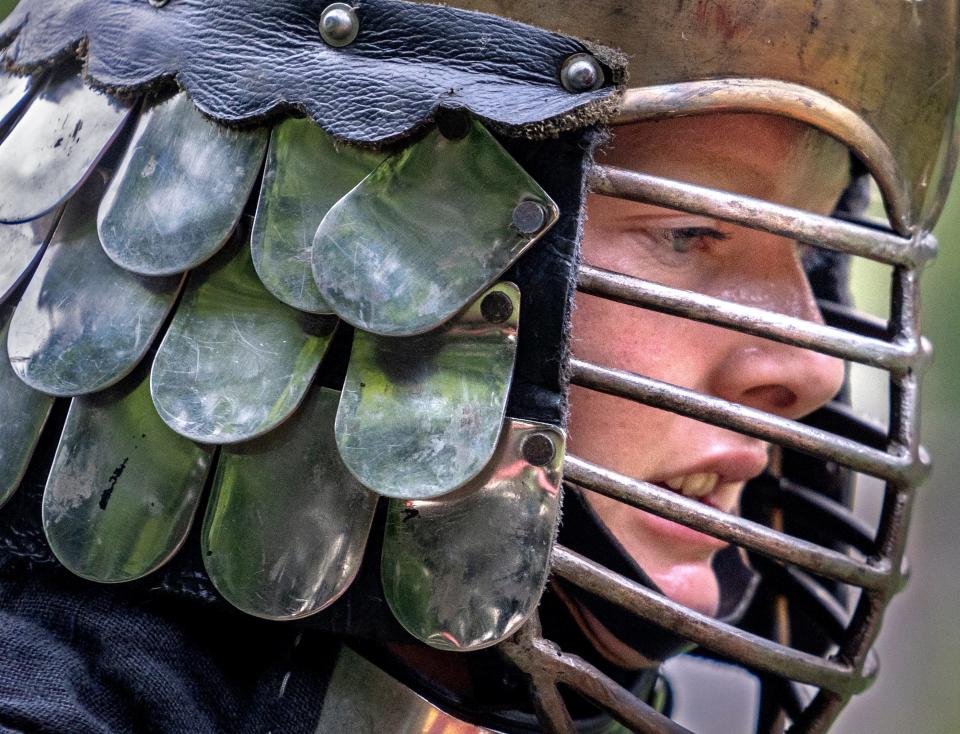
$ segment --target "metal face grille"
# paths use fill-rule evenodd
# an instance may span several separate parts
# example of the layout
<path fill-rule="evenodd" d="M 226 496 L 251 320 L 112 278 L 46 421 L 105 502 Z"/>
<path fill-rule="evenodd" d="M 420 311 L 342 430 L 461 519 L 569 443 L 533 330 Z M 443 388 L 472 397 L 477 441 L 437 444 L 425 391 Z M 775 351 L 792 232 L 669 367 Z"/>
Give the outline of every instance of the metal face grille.
<path fill-rule="evenodd" d="M 904 546 L 914 489 L 928 472 L 928 461 L 919 441 L 918 399 L 920 376 L 929 363 L 930 348 L 919 332 L 919 270 L 936 253 L 936 240 L 926 231 L 909 238 L 865 221 L 843 221 L 753 199 L 609 166 L 595 165 L 589 181 L 594 193 L 703 215 L 893 266 L 893 282 L 889 324 L 833 304 L 821 305 L 827 326 L 585 265 L 580 268 L 578 290 L 592 296 L 710 324 L 848 360 L 889 372 L 890 418 L 887 433 L 857 419 L 842 405 L 827 406 L 841 432 L 832 432 L 630 372 L 575 359 L 569 364 L 572 384 L 716 425 L 883 480 L 886 488 L 881 516 L 876 530 L 864 527 L 842 503 L 782 478 L 770 498 L 780 513 L 804 514 L 836 541 L 825 545 L 784 532 L 782 521 L 767 525 L 725 513 L 650 483 L 633 479 L 569 454 L 564 462 L 565 478 L 571 483 L 739 546 L 766 560 L 759 570 L 788 579 L 793 592 L 779 600 L 790 605 L 800 596 L 834 643 L 825 658 L 790 645 L 789 634 L 771 640 L 698 613 L 561 546 L 554 548 L 551 567 L 556 576 L 693 641 L 703 649 L 757 673 L 763 685 L 763 706 L 777 708 L 779 715 L 760 722 L 761 731 L 825 732 L 850 697 L 868 687 L 878 668 L 871 648 L 889 600 L 904 584 Z M 536 620 L 503 647 L 509 656 L 532 677 L 541 718 L 548 731 L 567 732 L 574 730 L 556 685 L 571 688 L 633 730 L 643 732 L 679 732 L 685 729 L 629 694 L 583 660 L 567 655 L 542 637 Z M 862 590 L 849 610 L 826 590 L 838 584 Z"/>

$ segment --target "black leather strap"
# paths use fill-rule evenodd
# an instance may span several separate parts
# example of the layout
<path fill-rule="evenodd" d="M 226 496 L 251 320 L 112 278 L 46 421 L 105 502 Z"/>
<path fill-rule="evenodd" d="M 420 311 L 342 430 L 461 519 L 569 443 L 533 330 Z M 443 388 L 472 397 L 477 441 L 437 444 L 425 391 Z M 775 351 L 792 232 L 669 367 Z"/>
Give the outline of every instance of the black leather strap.
<path fill-rule="evenodd" d="M 593 92 L 576 94 L 565 91 L 559 80 L 559 68 L 567 56 L 587 50 L 576 40 L 487 14 L 394 0 L 363 0 L 359 5 L 360 33 L 351 45 L 341 48 L 328 47 L 321 38 L 317 24 L 329 0 L 175 0 L 157 9 L 146 0 L 24 0 L 0 27 L 0 47 L 9 45 L 3 59 L 13 69 L 33 71 L 77 51 L 85 58 L 88 77 L 97 85 L 123 94 L 167 87 L 174 79 L 189 92 L 200 109 L 220 121 L 238 123 L 302 110 L 336 138 L 373 145 L 400 138 L 428 122 L 439 108 L 465 108 L 496 126 L 529 136 L 542 136 L 600 121 L 616 102 L 616 81 L 623 75 L 615 53 L 608 56 L 611 83 Z"/>

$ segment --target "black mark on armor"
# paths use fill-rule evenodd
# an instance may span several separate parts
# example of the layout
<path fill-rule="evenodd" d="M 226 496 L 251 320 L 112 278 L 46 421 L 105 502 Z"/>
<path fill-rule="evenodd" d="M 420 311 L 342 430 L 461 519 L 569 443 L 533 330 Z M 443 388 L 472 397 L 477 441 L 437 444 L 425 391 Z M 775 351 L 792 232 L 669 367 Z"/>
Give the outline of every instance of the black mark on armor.
<path fill-rule="evenodd" d="M 411 520 L 419 517 L 420 513 L 418 509 L 412 508 L 403 508 L 403 515 L 404 513 L 403 522 L 405 523 Z"/>
<path fill-rule="evenodd" d="M 58 148 L 63 144 L 64 140 L 61 136 L 55 143 L 53 147 Z"/>
<path fill-rule="evenodd" d="M 124 472 L 129 461 L 129 457 L 125 457 L 119 466 L 116 467 L 109 479 L 107 488 L 103 490 L 100 497 L 99 506 L 101 510 L 106 510 L 112 495 L 120 478 Z"/>

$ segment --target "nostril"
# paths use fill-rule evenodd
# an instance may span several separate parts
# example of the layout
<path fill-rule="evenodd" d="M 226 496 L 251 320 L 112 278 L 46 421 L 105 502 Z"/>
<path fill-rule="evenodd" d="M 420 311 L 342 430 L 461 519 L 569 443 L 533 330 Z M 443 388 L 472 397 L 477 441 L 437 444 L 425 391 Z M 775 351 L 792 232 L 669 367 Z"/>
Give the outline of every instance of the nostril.
<path fill-rule="evenodd" d="M 783 385 L 762 385 L 748 389 L 744 395 L 745 404 L 762 409 L 779 412 L 786 411 L 794 407 L 798 401 L 798 395 Z"/>

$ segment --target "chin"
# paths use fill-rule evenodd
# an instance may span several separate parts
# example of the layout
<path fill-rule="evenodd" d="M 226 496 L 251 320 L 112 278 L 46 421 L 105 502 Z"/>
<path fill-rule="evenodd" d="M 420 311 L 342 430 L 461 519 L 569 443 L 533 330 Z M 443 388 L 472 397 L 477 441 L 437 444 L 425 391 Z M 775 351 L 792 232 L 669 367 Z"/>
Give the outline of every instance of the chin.
<path fill-rule="evenodd" d="M 644 568 L 653 581 L 658 585 L 667 597 L 696 611 L 714 617 L 719 609 L 719 584 L 709 559 L 703 561 L 676 563 L 660 569 Z"/>

